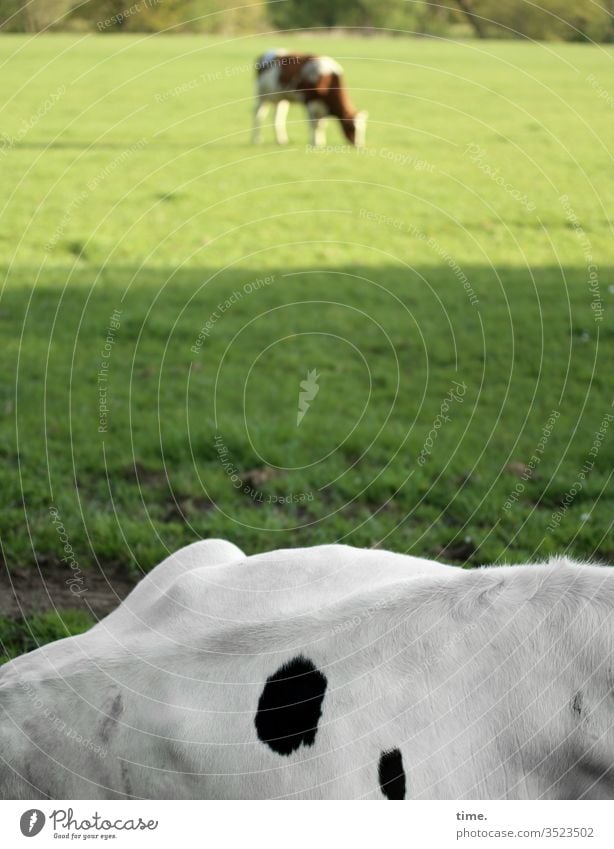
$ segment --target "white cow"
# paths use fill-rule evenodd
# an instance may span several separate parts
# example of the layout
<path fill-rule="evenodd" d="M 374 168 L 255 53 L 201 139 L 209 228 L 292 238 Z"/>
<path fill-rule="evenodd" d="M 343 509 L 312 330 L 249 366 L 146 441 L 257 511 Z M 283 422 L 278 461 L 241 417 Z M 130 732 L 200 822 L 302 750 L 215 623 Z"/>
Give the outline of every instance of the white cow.
<path fill-rule="evenodd" d="M 332 545 L 247 556 L 226 541 L 206 541 L 183 548 L 154 569 L 115 611 L 85 634 L 45 646 L 0 668 L 0 798 L 370 798 L 499 799 L 612 798 L 614 794 L 613 648 L 614 570 L 560 560 L 547 564 L 465 570 L 389 552 Z"/>

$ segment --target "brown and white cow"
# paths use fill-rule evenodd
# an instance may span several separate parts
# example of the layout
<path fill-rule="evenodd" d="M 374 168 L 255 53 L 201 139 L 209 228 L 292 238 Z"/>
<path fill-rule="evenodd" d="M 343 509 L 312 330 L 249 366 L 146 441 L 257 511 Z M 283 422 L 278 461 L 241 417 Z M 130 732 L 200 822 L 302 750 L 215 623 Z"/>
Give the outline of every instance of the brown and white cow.
<path fill-rule="evenodd" d="M 325 120 L 330 116 L 338 118 L 345 136 L 350 143 L 357 146 L 364 146 L 367 113 L 358 111 L 351 102 L 343 80 L 343 68 L 331 57 L 306 54 L 290 53 L 284 50 L 270 50 L 256 61 L 256 99 L 254 119 L 253 140 L 257 144 L 261 139 L 261 127 L 262 121 L 271 103 L 275 104 L 275 133 L 278 144 L 287 144 L 286 118 L 290 102 L 304 103 L 308 112 L 312 144 L 317 147 L 325 144 Z"/>

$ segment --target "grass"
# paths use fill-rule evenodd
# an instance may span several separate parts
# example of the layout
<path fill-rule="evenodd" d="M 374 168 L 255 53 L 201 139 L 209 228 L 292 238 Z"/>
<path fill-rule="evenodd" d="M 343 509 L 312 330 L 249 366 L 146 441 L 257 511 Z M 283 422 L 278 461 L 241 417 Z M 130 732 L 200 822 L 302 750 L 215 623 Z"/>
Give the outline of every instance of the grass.
<path fill-rule="evenodd" d="M 612 251 L 611 111 L 599 92 L 614 90 L 610 50 L 593 46 L 393 39 L 284 38 L 286 46 L 331 53 L 343 63 L 354 100 L 371 114 L 365 152 L 344 149 L 338 127 L 329 127 L 328 149 L 312 151 L 299 107 L 290 110 L 291 145 L 250 144 L 251 61 L 271 40 L 131 37 L 5 36 L 0 41 L 4 94 L 0 122 L 1 300 L 0 455 L 4 506 L 0 516 L 0 540 L 8 571 L 34 569 L 68 580 L 72 569 L 122 568 L 137 576 L 181 545 L 205 536 L 225 536 L 249 552 L 334 541 L 388 548 L 469 565 L 527 560 L 565 551 L 577 557 L 611 560 L 613 438 L 611 377 L 614 258 Z M 315 368 L 319 389 L 299 427 L 296 422 L 300 383 Z M 459 400 L 447 400 L 455 381 L 465 388 Z M 101 388 L 109 410 L 101 419 Z"/>
<path fill-rule="evenodd" d="M 61 612 L 55 611 L 50 611 L 26 617 L 18 621 L 0 615 L 0 664 L 4 663 L 21 654 L 32 650 L 45 643 L 81 633 L 91 627 L 93 620 L 86 612 L 79 610 L 65 610 Z"/>

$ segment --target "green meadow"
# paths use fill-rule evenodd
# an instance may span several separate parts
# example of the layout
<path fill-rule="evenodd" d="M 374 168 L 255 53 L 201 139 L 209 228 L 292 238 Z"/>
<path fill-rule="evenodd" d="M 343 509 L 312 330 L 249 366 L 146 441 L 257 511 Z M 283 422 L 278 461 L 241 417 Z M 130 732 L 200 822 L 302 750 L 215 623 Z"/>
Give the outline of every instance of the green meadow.
<path fill-rule="evenodd" d="M 331 37 L 223 38 L 49 35 L 1 37 L 0 186 L 1 492 L 0 539 L 7 572 L 49 585 L 49 614 L 39 610 L 35 631 L 41 641 L 83 627 L 83 617 L 96 615 L 87 598 L 90 577 L 113 574 L 135 579 L 179 547 L 202 537 L 225 537 L 249 552 L 338 541 L 359 546 L 379 546 L 466 566 L 535 560 L 557 553 L 612 562 L 614 423 L 612 364 L 614 278 L 612 148 L 614 77 L 611 49 L 585 45 Z M 353 100 L 370 114 L 365 150 L 349 149 L 331 122 L 325 149 L 311 150 L 302 109 L 290 108 L 288 147 L 275 146 L 270 125 L 261 146 L 250 145 L 254 58 L 275 45 L 330 54 L 342 63 Z M 27 648 L 32 621 L 0 618 L 0 634 L 9 652 Z M 53 596 L 59 586 L 76 587 L 72 606 Z M 68 621 L 52 611 L 73 608 Z"/>

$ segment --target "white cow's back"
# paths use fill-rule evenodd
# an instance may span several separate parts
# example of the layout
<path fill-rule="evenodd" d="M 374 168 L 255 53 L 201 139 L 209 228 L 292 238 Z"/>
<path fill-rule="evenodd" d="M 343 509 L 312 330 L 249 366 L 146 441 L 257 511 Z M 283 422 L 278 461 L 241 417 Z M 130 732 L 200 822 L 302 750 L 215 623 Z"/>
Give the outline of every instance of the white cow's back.
<path fill-rule="evenodd" d="M 247 558 L 231 544 L 212 541 L 184 548 L 155 568 L 115 612 L 82 636 L 51 645 L 11 663 L 0 676 L 0 703 L 9 719 L 0 724 L 7 758 L 17 769 L 33 745 L 38 753 L 35 773 L 4 785 L 21 794 L 32 785 L 57 797 L 281 797 L 382 798 L 377 765 L 385 752 L 402 752 L 409 798 L 552 798 L 585 791 L 599 765 L 587 749 L 591 739 L 600 738 L 605 759 L 612 753 L 612 730 L 605 707 L 609 695 L 614 587 L 611 570 L 565 564 L 466 570 L 388 552 L 332 546 L 276 551 Z M 321 713 L 312 737 L 286 752 L 263 733 L 267 689 L 288 664 L 312 670 L 307 677 L 321 687 Z M 72 728 L 107 752 L 104 758 L 43 722 L 47 710 L 70 718 Z M 573 765 L 580 751 L 586 766 Z"/>

